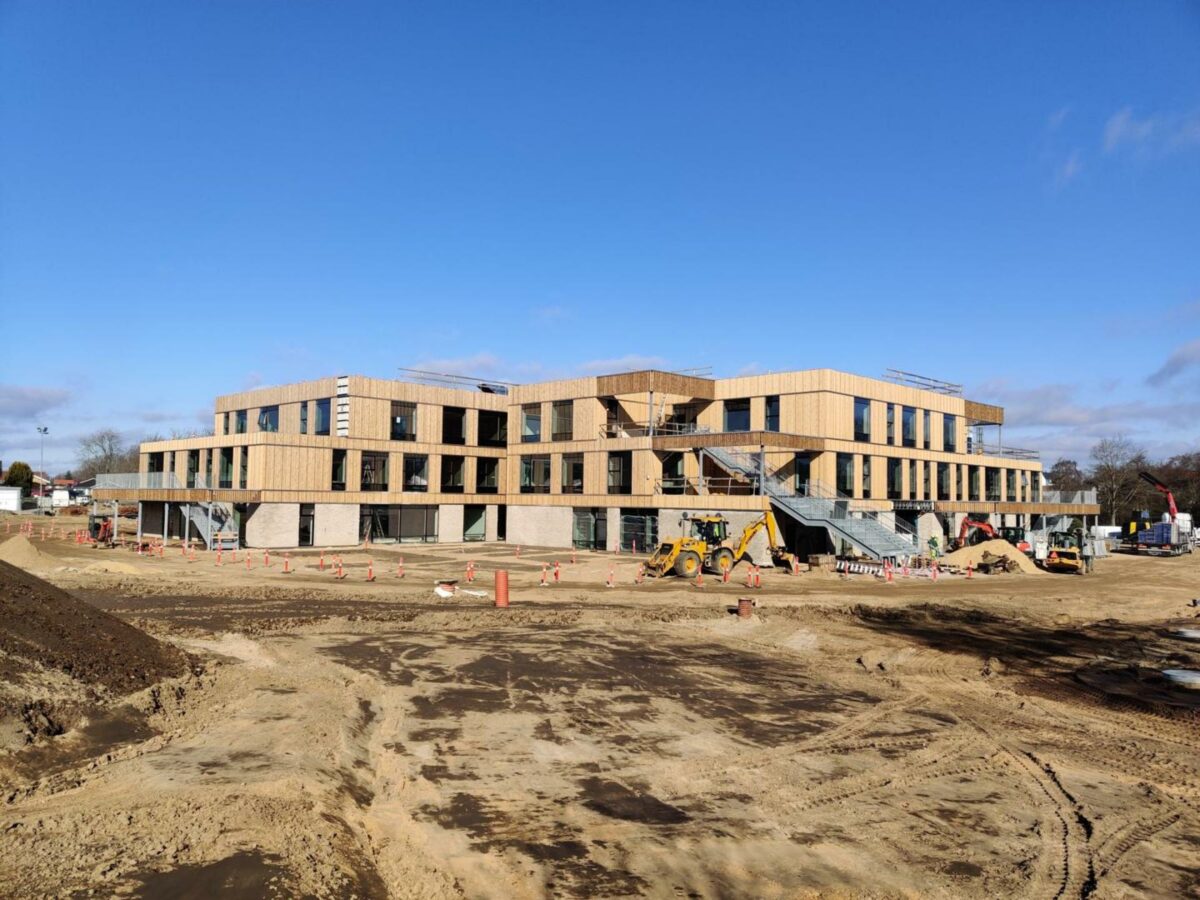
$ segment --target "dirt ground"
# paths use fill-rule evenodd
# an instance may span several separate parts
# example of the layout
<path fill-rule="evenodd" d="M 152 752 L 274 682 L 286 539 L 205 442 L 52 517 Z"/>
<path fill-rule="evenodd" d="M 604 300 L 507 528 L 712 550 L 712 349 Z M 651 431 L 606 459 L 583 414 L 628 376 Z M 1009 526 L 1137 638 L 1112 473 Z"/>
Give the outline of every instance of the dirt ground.
<path fill-rule="evenodd" d="M 626 556 L 583 554 L 499 545 L 377 547 L 340 554 L 345 578 L 337 581 L 333 552 L 284 556 L 189 557 L 176 545 L 155 556 L 80 546 L 50 533 L 25 568 L 191 654 L 203 664 L 132 697 L 120 722 L 88 723 L 0 756 L 0 889 L 13 897 L 422 897 L 1067 897 L 1200 896 L 1200 694 L 1167 683 L 1161 669 L 1200 669 L 1200 644 L 1175 633 L 1200 627 L 1200 559 L 1101 558 L 1094 574 L 878 579 L 764 570 L 762 589 L 747 589 L 740 566 L 732 583 L 635 582 L 637 561 Z M 492 608 L 494 571 L 510 572 L 512 608 Z M 485 593 L 439 599 L 432 590 L 439 577 Z M 539 587 L 543 565 L 558 561 L 562 581 Z M 732 615 L 738 596 L 757 603 L 749 620 Z M 468 560 L 478 567 L 475 585 L 464 584 Z"/>

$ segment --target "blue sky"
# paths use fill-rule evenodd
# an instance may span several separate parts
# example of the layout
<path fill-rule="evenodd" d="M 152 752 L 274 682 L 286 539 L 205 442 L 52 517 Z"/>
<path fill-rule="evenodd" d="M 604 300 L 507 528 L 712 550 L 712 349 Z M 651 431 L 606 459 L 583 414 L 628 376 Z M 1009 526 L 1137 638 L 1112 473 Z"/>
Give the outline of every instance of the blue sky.
<path fill-rule="evenodd" d="M 0 459 L 37 458 L 36 424 L 48 424 L 47 469 L 69 468 L 79 434 L 111 424 L 131 437 L 206 426 L 215 394 L 341 372 L 391 376 L 399 366 L 431 367 L 523 381 L 639 365 L 712 366 L 716 374 L 828 366 L 875 376 L 890 366 L 967 384 L 972 397 L 1009 406 L 1008 443 L 1083 457 L 1098 437 L 1123 432 L 1159 455 L 1200 447 L 1200 4 L 1190 3 L 616 3 L 22 2 L 0 3 Z"/>

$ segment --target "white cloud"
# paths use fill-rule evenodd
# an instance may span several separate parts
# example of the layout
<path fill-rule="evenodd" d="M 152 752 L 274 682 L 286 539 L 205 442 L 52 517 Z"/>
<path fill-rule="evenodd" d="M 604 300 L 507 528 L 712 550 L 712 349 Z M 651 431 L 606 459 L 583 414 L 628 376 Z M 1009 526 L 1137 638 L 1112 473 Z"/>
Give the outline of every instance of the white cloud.
<path fill-rule="evenodd" d="M 1071 152 L 1067 158 L 1057 169 L 1055 173 L 1055 183 L 1057 187 L 1064 187 L 1075 178 L 1079 175 L 1082 170 L 1082 163 L 1080 151 L 1076 149 Z"/>
<path fill-rule="evenodd" d="M 9 385 L 0 385 L 0 416 L 18 418 L 28 418 L 65 404 L 71 399 L 71 392 L 65 389 L 31 386 Z"/>
<path fill-rule="evenodd" d="M 1052 113 L 1047 119 L 1046 127 L 1049 132 L 1057 131 L 1065 121 L 1070 111 L 1069 107 L 1065 106 Z"/>
<path fill-rule="evenodd" d="M 1196 339 L 1179 347 L 1169 356 L 1162 366 L 1147 378 L 1147 383 L 1156 386 L 1162 385 L 1172 380 L 1187 369 L 1194 367 L 1200 367 L 1200 339 Z"/>
<path fill-rule="evenodd" d="M 1151 114 L 1140 118 L 1134 114 L 1132 107 L 1127 106 L 1113 114 L 1106 123 L 1103 134 L 1103 145 L 1106 152 L 1113 152 L 1126 147 L 1143 152 L 1168 153 L 1200 146 L 1200 111 L 1184 114 Z"/>

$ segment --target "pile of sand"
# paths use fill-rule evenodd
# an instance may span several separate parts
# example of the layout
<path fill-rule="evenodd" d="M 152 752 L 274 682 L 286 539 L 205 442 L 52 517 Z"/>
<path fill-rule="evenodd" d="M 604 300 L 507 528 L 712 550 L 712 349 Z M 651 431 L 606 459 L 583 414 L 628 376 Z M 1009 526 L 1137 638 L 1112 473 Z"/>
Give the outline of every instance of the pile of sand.
<path fill-rule="evenodd" d="M 969 564 L 977 568 L 986 554 L 992 557 L 1005 557 L 1015 563 L 1022 574 L 1041 574 L 1042 570 L 1018 548 L 1003 539 L 995 539 L 959 549 L 942 557 L 941 565 L 965 568 Z"/>
<path fill-rule="evenodd" d="M 188 658 L 177 648 L 162 643 L 146 633 L 16 567 L 0 561 L 0 683 L 11 683 L 48 670 L 63 673 L 78 685 L 119 696 L 139 691 L 165 678 L 185 674 Z M 13 709 L 4 709 L 19 698 L 0 695 L 0 717 Z"/>
<path fill-rule="evenodd" d="M 24 569 L 39 568 L 45 566 L 45 560 L 42 553 L 21 533 L 10 538 L 0 545 L 0 561 Z"/>

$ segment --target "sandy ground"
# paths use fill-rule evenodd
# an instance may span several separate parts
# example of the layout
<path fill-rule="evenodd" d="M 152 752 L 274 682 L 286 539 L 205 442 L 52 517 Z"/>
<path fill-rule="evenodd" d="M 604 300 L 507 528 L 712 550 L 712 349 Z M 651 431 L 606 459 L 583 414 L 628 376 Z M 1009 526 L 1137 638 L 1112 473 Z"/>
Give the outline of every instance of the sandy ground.
<path fill-rule="evenodd" d="M 116 725 L 80 729 L 0 758 L 0 884 L 10 896 L 272 897 L 847 896 L 1179 897 L 1200 895 L 1200 693 L 1173 688 L 1156 675 L 1163 668 L 1200 668 L 1200 645 L 1174 636 L 1177 628 L 1200 628 L 1200 559 L 1102 558 L 1094 575 L 1003 575 L 897 581 L 765 571 L 761 591 L 707 579 L 702 587 L 672 580 L 635 585 L 636 560 L 591 554 L 478 545 L 378 547 L 341 555 L 345 580 L 318 569 L 319 554 L 272 555 L 190 561 L 175 547 L 154 558 L 34 538 L 39 555 L 28 568 L 196 655 L 205 667 L 141 697 Z M 463 578 L 468 559 L 486 596 L 434 597 L 435 578 Z M 513 606 L 493 610 L 489 593 L 498 567 L 511 572 Z M 754 596 L 755 616 L 741 621 L 730 613 L 739 596 Z M 558 560 L 562 582 L 540 588 L 541 565 Z"/>

